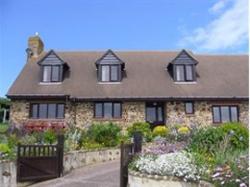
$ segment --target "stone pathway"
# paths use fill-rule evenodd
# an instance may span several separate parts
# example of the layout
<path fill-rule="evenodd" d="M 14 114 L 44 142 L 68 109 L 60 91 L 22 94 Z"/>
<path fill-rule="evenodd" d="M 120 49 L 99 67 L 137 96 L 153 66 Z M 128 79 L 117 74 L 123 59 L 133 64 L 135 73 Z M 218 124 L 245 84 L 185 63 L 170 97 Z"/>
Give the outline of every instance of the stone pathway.
<path fill-rule="evenodd" d="M 74 170 L 68 174 L 63 177 L 43 182 L 32 185 L 31 187 L 119 187 L 119 183 L 120 165 L 119 167 L 120 162 L 118 161 L 110 161 L 112 162 L 107 162 L 88 166 Z"/>

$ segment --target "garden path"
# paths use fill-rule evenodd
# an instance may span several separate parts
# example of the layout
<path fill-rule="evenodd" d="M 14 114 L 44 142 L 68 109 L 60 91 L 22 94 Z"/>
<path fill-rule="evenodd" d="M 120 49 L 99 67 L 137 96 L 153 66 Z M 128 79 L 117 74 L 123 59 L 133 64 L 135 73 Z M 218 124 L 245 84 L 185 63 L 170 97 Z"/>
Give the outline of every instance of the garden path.
<path fill-rule="evenodd" d="M 30 187 L 119 187 L 120 161 L 110 161 L 108 162 L 92 165 L 87 166 L 82 168 L 76 169 L 71 172 L 63 177 L 35 184 Z"/>

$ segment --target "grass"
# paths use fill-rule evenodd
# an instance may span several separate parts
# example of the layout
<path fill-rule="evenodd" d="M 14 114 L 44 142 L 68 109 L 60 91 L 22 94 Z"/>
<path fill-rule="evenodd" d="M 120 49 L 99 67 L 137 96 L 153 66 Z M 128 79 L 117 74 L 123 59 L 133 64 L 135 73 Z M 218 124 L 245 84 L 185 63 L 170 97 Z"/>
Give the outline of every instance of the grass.
<path fill-rule="evenodd" d="M 0 133 L 2 134 L 6 132 L 9 126 L 7 123 L 0 123 Z"/>

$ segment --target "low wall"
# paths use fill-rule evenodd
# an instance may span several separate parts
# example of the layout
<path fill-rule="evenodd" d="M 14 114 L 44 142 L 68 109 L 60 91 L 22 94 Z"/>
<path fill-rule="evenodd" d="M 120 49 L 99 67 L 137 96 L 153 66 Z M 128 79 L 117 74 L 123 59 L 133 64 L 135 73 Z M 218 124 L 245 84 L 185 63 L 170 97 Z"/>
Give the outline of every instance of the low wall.
<path fill-rule="evenodd" d="M 129 171 L 128 180 L 128 187 L 169 187 L 167 186 L 172 187 L 213 187 L 215 186 L 211 184 L 204 181 L 200 181 L 199 183 L 190 182 L 186 182 L 182 181 L 176 177 L 168 176 L 149 175 L 143 174 L 137 172 L 131 171 Z"/>
<path fill-rule="evenodd" d="M 15 187 L 17 186 L 16 179 L 16 164 L 13 162 L 5 161 L 1 161 L 0 164 L 0 186 L 3 187 Z"/>
<path fill-rule="evenodd" d="M 119 159 L 120 157 L 120 149 L 100 149 L 102 150 L 84 151 L 75 151 L 69 152 L 64 154 L 64 173 L 66 173 L 72 170 L 73 169 L 79 168 L 86 165 L 103 162 Z"/>

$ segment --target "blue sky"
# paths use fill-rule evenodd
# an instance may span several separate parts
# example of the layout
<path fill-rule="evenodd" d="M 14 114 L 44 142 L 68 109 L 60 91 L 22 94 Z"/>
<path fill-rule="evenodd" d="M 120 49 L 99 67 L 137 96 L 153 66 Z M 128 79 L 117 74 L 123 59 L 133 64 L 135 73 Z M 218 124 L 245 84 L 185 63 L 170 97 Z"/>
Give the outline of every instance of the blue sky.
<path fill-rule="evenodd" d="M 0 0 L 0 96 L 4 96 L 11 85 L 25 64 L 26 58 L 25 50 L 27 47 L 27 41 L 28 37 L 38 32 L 44 42 L 46 50 L 50 49 L 59 50 L 105 50 L 110 48 L 114 50 L 178 50 L 182 48 L 190 49 L 198 53 L 248 53 L 248 31 L 247 0 L 135 0 L 44 0 Z"/>

